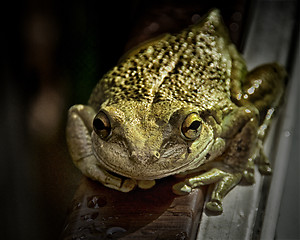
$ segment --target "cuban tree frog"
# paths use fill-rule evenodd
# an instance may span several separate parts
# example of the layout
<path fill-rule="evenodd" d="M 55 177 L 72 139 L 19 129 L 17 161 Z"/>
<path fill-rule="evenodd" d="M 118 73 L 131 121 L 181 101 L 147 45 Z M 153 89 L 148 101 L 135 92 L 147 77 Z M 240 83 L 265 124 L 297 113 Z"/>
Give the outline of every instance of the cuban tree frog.
<path fill-rule="evenodd" d="M 67 142 L 71 156 L 75 164 L 84 174 L 108 187 L 125 192 L 131 191 L 134 187 L 149 188 L 155 184 L 155 180 L 172 175 L 193 173 L 172 187 L 176 194 L 186 194 L 201 185 L 214 184 L 211 199 L 206 205 L 209 210 L 221 212 L 223 197 L 243 178 L 250 182 L 254 181 L 254 162 L 256 158 L 261 172 L 267 173 L 271 171 L 268 160 L 263 154 L 262 143 L 273 112 L 278 103 L 284 87 L 285 70 L 276 63 L 261 65 L 248 73 L 244 60 L 230 40 L 218 10 L 212 10 L 199 23 L 188 28 L 177 34 L 166 34 L 156 39 L 145 43 L 132 50 L 121 59 L 118 65 L 105 74 L 93 90 L 87 105 L 75 105 L 70 108 L 67 126 Z"/>

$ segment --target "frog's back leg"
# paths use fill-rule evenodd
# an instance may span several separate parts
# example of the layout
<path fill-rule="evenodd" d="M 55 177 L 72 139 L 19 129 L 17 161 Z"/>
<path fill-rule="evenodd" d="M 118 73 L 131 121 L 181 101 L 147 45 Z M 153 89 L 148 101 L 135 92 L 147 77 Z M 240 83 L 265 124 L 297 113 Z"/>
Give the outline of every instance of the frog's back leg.
<path fill-rule="evenodd" d="M 283 67 L 282 67 L 276 63 L 271 63 L 269 64 L 262 65 L 254 69 L 247 74 L 242 84 L 240 93 L 236 97 L 235 102 L 238 102 L 239 105 L 245 105 L 252 104 L 259 110 L 260 116 L 261 125 L 267 116 L 269 109 L 275 109 L 279 105 L 283 92 L 285 83 L 286 73 Z"/>
<path fill-rule="evenodd" d="M 234 102 L 239 106 L 253 105 L 259 110 L 260 116 L 260 122 L 262 123 L 268 112 L 269 108 L 276 108 L 280 101 L 284 88 L 286 77 L 287 75 L 285 69 L 276 63 L 272 63 L 266 64 L 259 66 L 252 70 L 253 71 L 248 72 L 245 61 L 232 43 L 227 46 L 232 60 L 231 77 L 231 83 L 230 88 L 232 100 Z"/>
<path fill-rule="evenodd" d="M 260 126 L 258 132 L 258 161 L 259 169 L 262 173 L 267 174 L 271 173 L 271 170 L 269 161 L 265 155 L 262 146 L 275 109 L 279 104 L 282 98 L 286 77 L 286 73 L 283 67 L 275 63 L 266 64 L 258 67 L 247 73 L 245 65 L 243 60 L 234 48 L 231 52 L 233 58 L 232 81 L 231 89 L 233 101 L 240 106 L 254 105 L 258 109 L 260 117 Z M 252 167 L 253 169 L 253 164 L 249 162 L 249 172 Z"/>

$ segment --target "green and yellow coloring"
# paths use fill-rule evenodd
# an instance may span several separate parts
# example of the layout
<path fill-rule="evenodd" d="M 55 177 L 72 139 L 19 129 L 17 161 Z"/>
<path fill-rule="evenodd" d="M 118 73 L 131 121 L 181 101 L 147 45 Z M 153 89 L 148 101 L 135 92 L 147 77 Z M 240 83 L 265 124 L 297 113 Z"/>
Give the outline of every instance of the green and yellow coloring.
<path fill-rule="evenodd" d="M 103 76 L 93 91 L 87 105 L 76 105 L 70 108 L 67 129 L 67 140 L 71 156 L 76 166 L 87 176 L 102 183 L 106 186 L 124 192 L 132 191 L 136 186 L 146 189 L 155 185 L 155 180 L 177 174 L 193 174 L 172 187 L 175 194 L 187 194 L 194 188 L 202 185 L 215 184 L 210 201 L 206 205 L 208 209 L 221 212 L 223 199 L 229 190 L 235 186 L 243 177 L 250 182 L 254 182 L 254 160 L 259 159 L 260 170 L 266 173 L 271 171 L 269 164 L 262 151 L 262 144 L 273 110 L 278 104 L 284 88 L 285 70 L 275 63 L 262 66 L 248 72 L 244 61 L 230 40 L 227 31 L 217 10 L 213 10 L 197 24 L 190 27 L 177 34 L 167 34 L 139 46 L 124 56 L 116 67 Z"/>

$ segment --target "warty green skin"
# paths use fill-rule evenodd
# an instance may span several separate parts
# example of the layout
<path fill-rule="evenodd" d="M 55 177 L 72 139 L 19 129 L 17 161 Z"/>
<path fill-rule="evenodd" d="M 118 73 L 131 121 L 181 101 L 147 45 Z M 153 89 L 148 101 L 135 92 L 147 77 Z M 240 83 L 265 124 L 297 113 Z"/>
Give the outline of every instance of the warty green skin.
<path fill-rule="evenodd" d="M 276 63 L 263 65 L 248 73 L 245 62 L 231 42 L 218 10 L 213 10 L 198 23 L 177 34 L 167 34 L 139 46 L 124 56 L 117 66 L 107 73 L 99 82 L 91 94 L 88 105 L 76 105 L 70 108 L 67 129 L 67 140 L 70 153 L 75 164 L 85 175 L 111 188 L 126 192 L 131 191 L 134 187 L 149 188 L 155 184 L 155 180 L 171 175 L 193 173 L 193 177 L 189 177 L 172 187 L 176 194 L 187 194 L 195 187 L 214 183 L 215 187 L 207 208 L 214 211 L 222 211 L 222 201 L 228 191 L 244 177 L 248 182 L 253 182 L 254 160 L 258 158 L 261 171 L 268 174 L 271 170 L 269 164 L 262 151 L 262 143 L 274 109 L 278 104 L 284 88 L 285 70 Z M 197 113 L 201 124 L 199 136 L 194 139 L 188 139 L 183 132 L 183 123 L 191 113 Z M 93 128 L 93 121 L 98 112 L 105 113 L 111 125 L 111 131 L 107 137 L 103 138 Z M 127 178 L 124 180 L 108 172 L 115 173 Z"/>

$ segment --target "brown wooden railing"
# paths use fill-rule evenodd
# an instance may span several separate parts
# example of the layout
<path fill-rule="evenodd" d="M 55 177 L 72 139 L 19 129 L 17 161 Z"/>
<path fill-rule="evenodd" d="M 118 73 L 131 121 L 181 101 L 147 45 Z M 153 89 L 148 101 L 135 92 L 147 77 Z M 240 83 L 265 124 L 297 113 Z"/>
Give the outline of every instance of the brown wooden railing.
<path fill-rule="evenodd" d="M 256 184 L 252 186 L 237 186 L 224 201 L 224 213 L 217 216 L 211 216 L 202 209 L 205 198 L 206 188 L 198 189 L 186 196 L 177 196 L 172 193 L 171 187 L 177 180 L 171 177 L 160 181 L 152 190 L 138 190 L 125 194 L 107 188 L 84 177 L 74 197 L 61 238 L 65 240 L 72 239 L 113 239 L 117 238 L 126 239 L 259 239 L 260 235 L 264 236 L 274 234 L 274 228 L 266 227 L 261 226 L 275 226 L 278 215 L 273 213 L 273 219 L 263 219 L 266 204 L 272 204 L 280 199 L 267 199 L 270 185 L 279 176 L 282 180 L 283 176 L 277 173 L 275 168 L 273 177 L 265 178 L 256 173 Z M 257 1 L 252 19 L 248 21 L 251 25 L 245 46 L 245 57 L 251 68 L 264 62 L 277 61 L 286 66 L 291 63 L 289 54 L 292 43 L 295 20 L 296 1 L 289 1 L 282 4 L 282 1 Z M 281 138 L 284 130 L 286 117 L 282 117 L 271 130 L 267 143 L 266 150 L 275 167 L 287 159 L 277 159 L 274 149 L 280 148 L 277 137 Z M 274 25 L 280 30 L 280 34 L 274 31 Z M 294 81 L 291 75 L 290 86 L 294 86 Z M 285 148 L 280 150 L 286 154 L 289 150 Z M 289 104 L 293 104 L 294 99 L 289 99 Z M 270 214 L 267 206 L 266 214 Z M 289 113 L 283 110 L 283 114 Z M 266 191 L 261 193 L 262 189 Z"/>

